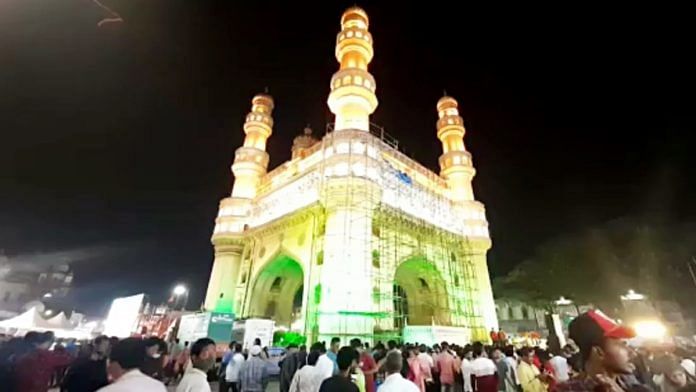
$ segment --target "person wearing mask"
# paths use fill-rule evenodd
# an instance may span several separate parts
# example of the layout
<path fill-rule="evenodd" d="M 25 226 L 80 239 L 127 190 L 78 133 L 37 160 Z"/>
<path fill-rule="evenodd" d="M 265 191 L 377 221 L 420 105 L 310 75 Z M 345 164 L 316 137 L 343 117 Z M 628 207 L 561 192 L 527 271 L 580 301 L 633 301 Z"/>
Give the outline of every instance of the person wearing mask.
<path fill-rule="evenodd" d="M 384 382 L 379 388 L 379 392 L 421 392 L 421 389 L 411 381 L 404 379 L 400 372 L 402 365 L 402 355 L 397 352 L 393 351 L 388 353 L 384 364 L 387 375 Z"/>
<path fill-rule="evenodd" d="M 482 343 L 477 342 L 473 344 L 473 350 L 472 351 L 474 359 L 471 364 L 472 378 L 473 376 L 472 384 L 473 390 L 477 392 L 496 392 L 498 388 L 497 375 L 497 368 L 494 362 L 487 357 Z"/>
<path fill-rule="evenodd" d="M 284 358 L 280 364 L 280 373 L 279 378 L 280 388 L 280 392 L 288 392 L 293 378 L 295 373 L 299 367 L 299 363 L 297 355 L 298 351 L 298 346 L 295 344 L 289 344 L 286 349 L 286 354 Z"/>
<path fill-rule="evenodd" d="M 265 391 L 268 380 L 267 363 L 261 358 L 262 348 L 258 345 L 254 345 L 249 350 L 249 359 L 243 363 L 240 369 L 239 374 L 240 392 L 260 392 Z"/>
<path fill-rule="evenodd" d="M 288 392 L 317 392 L 319 389 L 324 379 L 322 375 L 315 366 L 321 354 L 318 350 L 312 350 L 307 357 L 307 364 L 295 373 Z"/>
<path fill-rule="evenodd" d="M 145 343 L 139 338 L 126 338 L 115 344 L 111 349 L 109 356 L 108 372 L 113 380 L 113 383 L 98 390 L 100 392 L 166 392 L 166 388 L 163 383 L 142 373 L 140 369 L 143 365 L 145 359 L 146 353 Z"/>
<path fill-rule="evenodd" d="M 164 377 L 164 359 L 160 350 L 162 346 L 160 338 L 155 337 L 151 337 L 144 340 L 146 348 L 146 356 L 144 364 L 141 371 L 145 374 L 161 381 Z"/>
<path fill-rule="evenodd" d="M 66 352 L 62 352 L 48 351 L 54 340 L 54 336 L 52 332 L 45 332 L 33 335 L 28 341 L 32 348 L 27 354 L 17 360 L 15 369 L 17 390 L 23 392 L 47 392 L 52 375 L 58 370 L 67 367 L 74 359 Z"/>
<path fill-rule="evenodd" d="M 452 392 L 455 382 L 455 374 L 460 370 L 456 368 L 454 356 L 449 352 L 449 346 L 447 342 L 442 342 L 441 345 L 442 352 L 437 357 L 435 362 L 440 381 L 442 392 Z"/>
<path fill-rule="evenodd" d="M 216 359 L 216 346 L 214 340 L 207 338 L 201 338 L 194 342 L 190 350 L 191 366 L 186 371 L 175 392 L 212 392 L 207 379 L 207 372 L 214 367 Z"/>
<path fill-rule="evenodd" d="M 108 337 L 103 335 L 96 338 L 92 346 L 92 351 L 88 356 L 80 358 L 74 362 L 69 369 L 62 383 L 63 390 L 67 392 L 93 392 L 104 386 L 108 385 L 107 363 L 107 359 L 109 351 L 109 341 Z"/>
<path fill-rule="evenodd" d="M 228 390 L 224 391 L 238 392 L 240 391 L 239 384 L 239 373 L 242 366 L 245 361 L 245 359 L 242 353 L 242 345 L 236 342 L 233 347 L 233 354 L 225 370 L 225 379 L 227 386 Z"/>
<path fill-rule="evenodd" d="M 632 375 L 633 367 L 629 359 L 629 352 L 623 340 L 636 336 L 631 328 L 618 324 L 598 310 L 590 310 L 575 318 L 569 325 L 569 333 L 570 337 L 580 349 L 582 372 L 578 377 L 557 385 L 556 390 L 561 392 L 570 391 L 578 392 L 603 390 L 614 392 L 647 390 L 640 384 L 626 384 L 622 377 Z"/>
<path fill-rule="evenodd" d="M 328 378 L 323 381 L 318 392 L 359 392 L 358 386 L 352 382 L 351 377 L 354 370 L 358 365 L 358 353 L 352 348 L 347 346 L 341 348 L 336 355 L 339 372 L 335 375 Z M 401 356 L 399 353 L 399 365 L 397 372 L 401 370 Z"/>

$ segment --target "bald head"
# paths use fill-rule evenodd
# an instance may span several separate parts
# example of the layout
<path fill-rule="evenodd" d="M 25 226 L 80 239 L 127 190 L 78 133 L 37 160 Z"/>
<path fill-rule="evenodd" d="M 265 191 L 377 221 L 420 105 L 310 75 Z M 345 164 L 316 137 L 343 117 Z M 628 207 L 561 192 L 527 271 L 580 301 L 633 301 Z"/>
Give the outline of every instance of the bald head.
<path fill-rule="evenodd" d="M 388 354 L 386 358 L 385 365 L 386 370 L 388 374 L 392 374 L 401 372 L 402 366 L 402 355 L 398 352 L 393 351 Z"/>

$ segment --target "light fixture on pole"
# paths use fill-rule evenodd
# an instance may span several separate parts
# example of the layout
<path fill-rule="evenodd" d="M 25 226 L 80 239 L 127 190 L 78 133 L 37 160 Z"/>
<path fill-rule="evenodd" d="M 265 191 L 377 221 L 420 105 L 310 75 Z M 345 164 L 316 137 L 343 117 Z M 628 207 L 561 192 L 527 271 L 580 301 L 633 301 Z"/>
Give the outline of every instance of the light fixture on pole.
<path fill-rule="evenodd" d="M 567 299 L 563 296 L 561 296 L 558 300 L 554 301 L 557 306 L 564 306 L 573 304 L 573 301 L 569 299 Z"/>
<path fill-rule="evenodd" d="M 187 289 L 184 285 L 180 284 L 178 285 L 176 285 L 173 290 L 173 294 L 176 296 L 179 296 L 184 294 L 187 293 Z"/>
<path fill-rule="evenodd" d="M 182 284 L 179 284 L 174 287 L 173 291 L 175 307 L 176 309 L 176 305 L 178 302 L 180 297 L 184 295 L 184 302 L 183 300 L 182 310 L 185 310 L 187 302 L 188 302 L 188 290 L 186 286 Z"/>
<path fill-rule="evenodd" d="M 638 301 L 643 300 L 645 299 L 645 295 L 638 293 L 636 293 L 633 289 L 629 289 L 626 295 L 621 295 L 621 300 L 626 301 Z"/>

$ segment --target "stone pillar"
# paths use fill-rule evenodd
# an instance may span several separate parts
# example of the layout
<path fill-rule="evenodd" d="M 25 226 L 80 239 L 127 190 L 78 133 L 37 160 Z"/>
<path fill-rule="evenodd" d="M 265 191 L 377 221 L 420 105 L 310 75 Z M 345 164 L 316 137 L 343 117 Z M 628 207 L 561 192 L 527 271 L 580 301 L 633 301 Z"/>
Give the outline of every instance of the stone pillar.
<path fill-rule="evenodd" d="M 327 214 L 325 229 L 323 265 L 321 271 L 321 298 L 319 306 L 319 340 L 329 340 L 333 336 L 345 338 L 352 336 L 367 336 L 373 333 L 375 323 L 372 294 L 372 258 L 371 253 L 372 219 L 373 211 L 381 195 L 377 185 L 371 181 L 361 177 L 338 177 L 329 179 L 322 196 L 325 203 Z"/>
<path fill-rule="evenodd" d="M 204 306 L 206 310 L 211 311 L 215 309 L 218 302 L 221 298 L 235 304 L 237 284 L 238 286 L 240 268 L 243 249 L 243 243 L 239 240 L 227 240 L 219 238 L 215 242 L 215 256 L 211 276 L 209 282 Z M 235 313 L 240 309 L 234 309 Z"/>
<path fill-rule="evenodd" d="M 472 251 L 473 251 L 472 259 L 476 282 L 476 287 L 478 296 L 476 302 L 481 313 L 486 332 L 493 328 L 497 330 L 499 326 L 495 306 L 490 277 L 489 274 L 486 254 L 491 245 L 489 241 L 478 241 L 473 243 Z"/>

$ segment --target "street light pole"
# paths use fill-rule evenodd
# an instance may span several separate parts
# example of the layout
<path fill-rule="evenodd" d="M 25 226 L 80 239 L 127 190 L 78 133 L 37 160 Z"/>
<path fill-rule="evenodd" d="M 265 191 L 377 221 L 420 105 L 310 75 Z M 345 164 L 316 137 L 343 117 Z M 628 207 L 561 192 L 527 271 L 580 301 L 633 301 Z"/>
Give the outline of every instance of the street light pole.
<path fill-rule="evenodd" d="M 175 308 L 179 300 L 182 295 L 186 295 L 185 296 L 183 305 L 182 310 L 185 310 L 188 300 L 188 289 L 183 284 L 179 284 L 174 287 L 173 291 L 172 291 L 175 298 Z"/>

